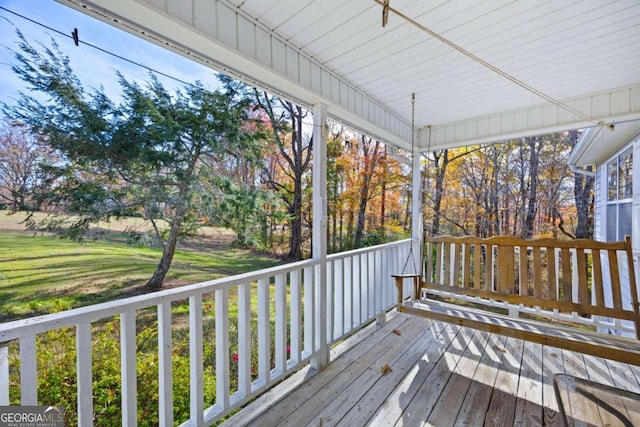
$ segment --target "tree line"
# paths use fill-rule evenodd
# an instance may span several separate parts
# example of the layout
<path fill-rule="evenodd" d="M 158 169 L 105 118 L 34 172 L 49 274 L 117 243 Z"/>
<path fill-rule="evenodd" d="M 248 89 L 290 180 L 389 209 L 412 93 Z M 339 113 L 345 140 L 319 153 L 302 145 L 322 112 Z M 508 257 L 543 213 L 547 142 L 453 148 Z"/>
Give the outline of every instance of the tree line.
<path fill-rule="evenodd" d="M 471 235 L 479 237 L 489 237 L 499 235 L 509 235 L 527 238 L 541 237 L 568 238 L 588 238 L 593 237 L 594 177 L 572 172 L 568 165 L 568 159 L 579 138 L 580 131 L 573 130 L 525 138 L 500 143 L 433 152 L 425 156 L 425 172 L 422 177 L 425 190 L 425 225 L 427 232 L 434 234 Z"/>
<path fill-rule="evenodd" d="M 86 239 L 97 222 L 127 216 L 142 216 L 152 226 L 150 235 L 131 230 L 131 241 L 155 243 L 164 249 L 149 288 L 161 287 L 179 241 L 204 225 L 228 227 L 236 233 L 238 244 L 280 253 L 295 261 L 310 256 L 312 197 L 311 193 L 312 137 L 313 116 L 305 108 L 219 74 L 214 91 L 197 82 L 170 92 L 153 73 L 143 85 L 119 73 L 120 101 L 113 101 L 102 89 L 87 91 L 74 73 L 69 60 L 53 38 L 48 46 L 33 46 L 18 31 L 19 44 L 12 69 L 30 89 L 13 104 L 2 103 L 5 118 L 0 127 L 0 203 L 12 210 L 45 211 L 53 214 L 40 222 L 33 220 L 27 225 L 78 240 Z M 434 234 L 470 234 L 486 237 L 498 234 L 513 234 L 528 237 L 563 234 L 577 238 L 589 233 L 592 204 L 592 178 L 570 173 L 565 161 L 579 134 L 575 131 L 502 143 L 425 153 L 422 157 L 425 229 Z M 411 171 L 390 154 L 383 142 L 331 121 L 327 145 L 328 244 L 332 253 L 407 237 L 411 226 Z"/>

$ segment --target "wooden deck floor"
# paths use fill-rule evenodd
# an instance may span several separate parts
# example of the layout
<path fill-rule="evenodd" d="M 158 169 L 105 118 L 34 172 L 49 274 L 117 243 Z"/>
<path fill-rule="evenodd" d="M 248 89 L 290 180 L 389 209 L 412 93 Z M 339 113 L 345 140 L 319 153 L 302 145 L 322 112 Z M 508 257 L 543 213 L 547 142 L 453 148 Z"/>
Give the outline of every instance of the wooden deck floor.
<path fill-rule="evenodd" d="M 562 425 L 552 383 L 553 373 L 564 373 L 635 392 L 640 392 L 640 368 L 599 358 L 486 333 L 403 314 L 397 314 L 384 326 L 365 329 L 335 349 L 337 355 L 331 364 L 319 373 L 309 369 L 299 373 L 246 408 L 224 424 L 229 425 L 275 426 L 279 425 L 302 426 L 383 426 L 394 425 L 415 426 L 422 425 L 445 426 L 461 425 L 492 426 L 525 425 Z M 624 425 L 593 404 L 585 404 L 573 411 L 575 425 Z M 382 372 L 387 364 L 390 370 Z"/>

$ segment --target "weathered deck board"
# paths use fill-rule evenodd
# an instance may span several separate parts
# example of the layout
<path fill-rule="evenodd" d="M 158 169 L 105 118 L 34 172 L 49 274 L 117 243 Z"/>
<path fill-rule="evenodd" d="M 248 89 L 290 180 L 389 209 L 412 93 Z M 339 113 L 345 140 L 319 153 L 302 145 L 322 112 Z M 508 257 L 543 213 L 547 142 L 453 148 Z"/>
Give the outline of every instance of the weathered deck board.
<path fill-rule="evenodd" d="M 390 393 L 397 388 L 404 378 L 432 346 L 436 348 L 440 345 L 433 338 L 437 339 L 439 335 L 428 333 L 424 330 L 418 330 L 417 339 L 414 346 L 406 348 L 402 356 L 389 364 L 392 370 L 384 375 L 380 375 L 371 387 L 362 389 L 364 393 L 360 398 L 357 403 L 350 408 L 340 420 L 338 425 L 349 426 L 355 425 L 368 417 L 373 415 L 385 402 Z M 332 414 L 330 407 L 328 414 Z M 432 331 L 437 328 L 429 328 Z M 439 328 L 441 332 L 443 328 Z"/>
<path fill-rule="evenodd" d="M 484 350 L 483 354 L 466 395 L 455 424 L 457 426 L 480 426 L 484 424 L 485 415 L 491 400 L 491 396 L 498 372 L 503 359 L 503 352 L 497 349 L 505 348 L 506 337 L 497 335 L 491 335 Z"/>
<path fill-rule="evenodd" d="M 409 426 L 420 425 L 426 420 L 435 406 L 448 381 L 452 374 L 452 370 L 457 364 L 462 355 L 468 339 L 473 336 L 474 331 L 466 329 L 461 329 L 448 346 L 446 350 L 437 362 L 434 368 L 422 383 L 413 385 L 418 389 L 416 393 L 403 414 L 401 418 L 397 421 L 395 425 L 405 425 Z"/>
<path fill-rule="evenodd" d="M 423 384 L 425 380 L 430 374 L 459 330 L 456 326 L 434 322 L 425 335 L 426 338 L 432 340 L 432 344 L 388 397 L 369 421 L 369 425 L 395 425 L 397 421 L 401 418 L 418 390 L 417 384 Z"/>
<path fill-rule="evenodd" d="M 330 426 L 339 425 L 349 426 L 486 425 L 562 425 L 553 387 L 553 374 L 563 373 L 638 393 L 640 389 L 640 368 L 622 363 L 502 336 L 399 313 L 382 327 L 372 327 L 366 332 L 357 333 L 356 341 L 342 346 L 329 366 L 317 373 L 308 372 L 306 381 L 296 378 L 299 385 L 294 388 L 281 385 L 286 392 L 278 396 L 278 388 L 269 392 L 271 396 L 266 399 L 261 398 L 223 424 L 229 426 L 246 425 L 265 426 L 288 425 Z M 577 402 L 573 409 L 574 425 L 604 425 L 613 421 L 610 416 L 588 402 Z M 392 371 L 383 374 L 380 368 L 388 363 Z"/>
<path fill-rule="evenodd" d="M 472 382 L 472 378 L 476 371 L 487 343 L 488 335 L 477 331 L 469 342 L 457 365 L 453 369 L 453 374 L 449 379 L 434 408 L 427 420 L 427 424 L 436 426 L 441 425 L 454 425 L 464 401 L 466 395 Z"/>
<path fill-rule="evenodd" d="M 587 368 L 588 378 L 590 380 L 602 384 L 610 386 L 615 386 L 610 372 L 604 360 L 588 355 L 584 355 L 585 364 Z M 603 424 L 614 426 L 621 421 L 608 411 L 599 410 L 600 416 Z M 624 400 L 619 398 L 616 396 L 612 396 L 610 401 L 607 402 L 611 404 L 628 418 L 631 418 L 625 406 Z"/>
<path fill-rule="evenodd" d="M 541 367 L 543 354 L 542 349 L 543 345 L 529 342 L 525 342 L 518 386 L 515 419 L 519 419 L 523 420 L 523 425 L 543 426 L 543 398 L 542 375 Z"/>
<path fill-rule="evenodd" d="M 603 425 L 597 405 L 592 401 L 584 399 L 572 401 L 570 406 L 564 408 L 570 418 L 574 420 L 574 426 L 579 426 L 595 425 Z M 583 355 L 563 350 L 563 355 L 565 370 L 567 374 L 582 378 L 588 378 L 588 374 Z"/>
<path fill-rule="evenodd" d="M 640 377 L 636 377 L 633 370 L 630 365 L 628 365 L 615 361 L 606 360 L 606 364 L 611 374 L 615 387 L 627 390 L 636 393 L 640 393 Z"/>
<path fill-rule="evenodd" d="M 555 394 L 553 383 L 553 374 L 564 372 L 564 365 L 561 350 L 557 348 L 548 346 L 543 346 L 543 364 L 542 368 L 543 382 L 543 410 L 544 422 L 546 426 L 564 426 L 563 422 L 560 416 L 560 409 Z"/>
<path fill-rule="evenodd" d="M 495 382 L 491 398 L 490 404 L 487 410 L 484 424 L 488 426 L 505 426 L 514 424 L 515 410 L 517 399 L 517 388 L 524 344 L 520 339 L 509 338 L 504 349 L 499 349 L 499 351 L 504 351 L 504 360 Z"/>
<path fill-rule="evenodd" d="M 350 370 L 346 370 L 349 379 L 347 384 L 331 396 L 330 401 L 325 402 L 323 409 L 315 415 L 315 421 L 307 425 L 336 425 L 346 414 L 352 408 L 361 401 L 365 392 L 375 387 L 376 383 L 387 378 L 393 378 L 395 371 L 402 372 L 400 366 L 404 356 L 416 347 L 420 348 L 420 353 L 425 350 L 417 342 L 422 333 L 416 324 L 406 329 L 398 329 L 401 333 L 410 336 L 409 341 L 404 341 L 407 345 L 397 345 L 402 337 L 394 334 L 390 334 L 391 338 L 386 348 L 379 345 L 352 365 L 355 369 L 353 375 Z M 310 406 L 319 401 L 324 401 L 324 395 L 310 399 L 306 404 L 300 406 L 287 420 L 288 424 L 296 426 L 304 425 L 308 418 Z M 414 352 L 413 364 L 419 356 L 419 352 Z M 383 368 L 389 366 L 390 372 L 384 373 Z M 391 390 L 395 387 L 390 384 Z M 367 361 L 367 355 L 371 361 Z"/>
<path fill-rule="evenodd" d="M 270 408 L 251 424 L 257 426 L 275 425 L 282 423 L 293 425 L 301 425 L 291 423 L 299 416 L 308 419 L 324 409 L 327 404 L 334 400 L 336 396 L 373 363 L 378 356 L 380 352 L 393 346 L 398 340 L 398 336 L 390 332 L 394 329 L 407 331 L 417 328 L 421 323 L 409 318 L 397 319 L 402 322 L 391 322 L 383 328 L 387 333 L 373 335 L 361 341 L 361 353 L 349 351 L 338 358 L 321 372 L 322 375 L 315 375 L 295 391 L 296 399 L 290 399 L 282 401 Z"/>

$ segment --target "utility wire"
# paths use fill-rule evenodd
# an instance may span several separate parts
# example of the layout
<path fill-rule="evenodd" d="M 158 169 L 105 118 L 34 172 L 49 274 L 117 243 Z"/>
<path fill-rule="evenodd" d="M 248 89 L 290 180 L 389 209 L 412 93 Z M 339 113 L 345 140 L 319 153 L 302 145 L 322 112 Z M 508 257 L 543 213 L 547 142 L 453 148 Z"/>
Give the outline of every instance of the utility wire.
<path fill-rule="evenodd" d="M 187 82 L 179 78 L 151 67 L 130 59 L 121 55 L 100 47 L 91 43 L 80 40 L 81 43 L 106 54 L 116 58 L 147 70 L 151 72 L 165 77 L 187 86 L 198 88 L 206 92 L 210 92 L 203 88 L 197 86 L 192 83 Z M 68 34 L 47 25 L 1 6 L 0 9 L 27 21 L 67 38 L 74 40 L 72 33 Z"/>
<path fill-rule="evenodd" d="M 81 44 L 88 46 L 101 52 L 144 69 L 153 73 L 158 74 L 187 86 L 212 94 L 212 92 L 206 89 L 154 68 L 143 64 L 106 49 L 85 41 L 80 40 Z M 15 16 L 44 28 L 61 36 L 74 40 L 72 33 L 68 34 L 28 17 L 4 7 L 0 6 L 0 9 Z M 306 121 L 302 121 L 303 124 L 310 126 L 315 126 L 320 127 L 320 125 Z M 8 19 L 7 21 L 11 23 Z"/>

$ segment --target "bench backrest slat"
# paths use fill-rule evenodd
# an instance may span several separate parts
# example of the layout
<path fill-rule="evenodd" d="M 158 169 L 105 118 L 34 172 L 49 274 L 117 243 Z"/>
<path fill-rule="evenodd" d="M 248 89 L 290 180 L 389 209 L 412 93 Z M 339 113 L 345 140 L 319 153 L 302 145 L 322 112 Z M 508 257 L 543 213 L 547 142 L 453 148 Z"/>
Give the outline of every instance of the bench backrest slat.
<path fill-rule="evenodd" d="M 482 251 L 480 245 L 474 244 L 469 246 L 473 246 L 474 260 L 474 275 L 473 282 L 467 285 L 468 287 L 479 288 L 481 287 L 482 263 L 481 264 L 482 255 Z"/>
<path fill-rule="evenodd" d="M 588 291 L 587 274 L 587 256 L 588 256 L 585 252 L 584 248 L 577 248 L 575 257 L 576 257 L 577 268 L 578 278 L 578 302 L 581 304 L 591 304 L 591 296 Z"/>
<path fill-rule="evenodd" d="M 605 306 L 604 288 L 603 281 L 601 259 L 601 251 L 598 249 L 592 249 L 593 273 L 593 284 L 595 291 L 596 305 L 601 306 Z"/>
<path fill-rule="evenodd" d="M 618 260 L 617 256 L 616 251 L 612 250 L 608 250 L 610 276 L 612 291 L 613 304 L 614 308 L 618 309 L 622 309 L 622 301 L 620 285 L 620 279 L 618 265 Z"/>
<path fill-rule="evenodd" d="M 562 276 L 562 301 L 568 302 L 572 301 L 572 276 L 571 267 L 572 263 L 570 251 L 568 247 L 562 247 L 561 250 Z"/>
<path fill-rule="evenodd" d="M 634 263 L 631 240 L 631 236 L 626 236 L 625 239 L 626 246 L 627 264 L 630 266 L 629 271 L 629 280 L 631 284 L 632 310 L 634 313 L 636 336 L 640 341 L 640 306 L 638 293 L 637 291 L 635 270 L 633 267 Z"/>
<path fill-rule="evenodd" d="M 435 280 L 438 284 L 443 282 L 443 278 L 441 277 L 442 273 L 442 255 L 443 245 L 435 245 Z"/>
<path fill-rule="evenodd" d="M 434 237 L 425 236 L 425 279 L 423 287 L 499 301 L 551 310 L 576 313 L 580 316 L 600 316 L 634 321 L 640 340 L 640 325 L 638 300 L 630 239 L 620 242 L 601 242 L 583 239 L 565 241 L 552 239 L 527 240 L 510 237 L 496 237 L 487 239 L 448 236 Z M 632 307 L 622 301 L 622 286 L 628 288 L 632 296 Z M 605 286 L 611 288 L 611 298 L 605 298 Z M 620 262 L 624 262 L 627 273 L 621 275 Z"/>
<path fill-rule="evenodd" d="M 446 243 L 443 247 L 443 251 L 444 257 L 443 261 L 444 271 L 442 280 L 446 281 L 451 283 L 451 249 L 452 243 Z"/>
<path fill-rule="evenodd" d="M 453 255 L 454 259 L 453 265 L 453 269 L 451 272 L 453 278 L 454 276 L 454 281 L 461 286 L 465 287 L 465 282 L 459 283 L 460 278 L 461 258 L 461 245 L 453 245 L 453 249 L 454 253 Z"/>
<path fill-rule="evenodd" d="M 530 290 L 528 285 L 531 283 L 528 277 L 529 275 L 529 267 L 527 249 L 526 247 L 520 246 L 519 249 L 519 260 L 518 264 L 519 276 L 519 295 L 528 295 L 533 290 Z"/>
<path fill-rule="evenodd" d="M 471 265 L 471 245 L 464 245 L 464 258 L 462 276 L 462 286 L 467 288 L 472 286 L 471 285 L 470 271 Z"/>
<path fill-rule="evenodd" d="M 534 290 L 533 288 L 535 298 L 543 298 L 542 285 L 542 270 L 541 251 L 539 247 L 533 247 L 533 277 Z"/>
<path fill-rule="evenodd" d="M 549 249 L 548 247 L 547 251 L 547 267 L 548 279 L 547 283 L 548 291 L 548 298 L 553 301 L 556 301 L 558 296 L 557 281 L 557 275 L 556 258 L 555 249 L 553 248 Z"/>
<path fill-rule="evenodd" d="M 498 273 L 496 277 L 497 285 L 497 292 L 502 293 L 513 293 L 514 275 L 514 252 L 513 248 L 501 245 L 497 247 L 497 257 L 496 264 Z"/>
<path fill-rule="evenodd" d="M 425 240 L 424 242 L 425 246 L 424 255 L 424 262 L 425 268 L 423 269 L 426 273 L 426 277 L 433 278 L 433 271 L 434 267 L 433 263 L 434 261 L 434 257 L 435 243 Z"/>
<path fill-rule="evenodd" d="M 485 289 L 489 291 L 494 291 L 493 282 L 493 250 L 488 249 L 483 247 L 485 258 L 486 259 L 485 264 L 485 271 L 486 275 L 485 280 Z"/>

